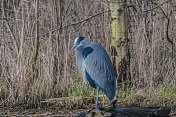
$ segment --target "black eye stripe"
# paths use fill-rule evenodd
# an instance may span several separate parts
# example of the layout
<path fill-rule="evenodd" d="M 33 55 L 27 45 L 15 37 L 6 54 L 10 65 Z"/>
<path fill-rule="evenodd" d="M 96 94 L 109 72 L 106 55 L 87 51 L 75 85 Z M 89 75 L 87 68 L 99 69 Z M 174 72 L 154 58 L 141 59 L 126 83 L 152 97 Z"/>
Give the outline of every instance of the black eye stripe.
<path fill-rule="evenodd" d="M 81 41 L 84 40 L 85 37 L 80 37 L 77 39 L 77 43 L 80 44 Z"/>

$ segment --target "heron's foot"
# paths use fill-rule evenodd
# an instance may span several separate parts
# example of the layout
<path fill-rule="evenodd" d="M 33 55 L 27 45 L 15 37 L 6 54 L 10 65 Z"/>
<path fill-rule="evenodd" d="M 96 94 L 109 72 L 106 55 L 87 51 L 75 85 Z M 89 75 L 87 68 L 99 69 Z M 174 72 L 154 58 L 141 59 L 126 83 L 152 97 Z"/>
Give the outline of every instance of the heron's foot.
<path fill-rule="evenodd" d="M 106 110 L 101 110 L 98 108 L 91 110 L 91 112 L 85 116 L 88 117 L 112 117 L 116 116 L 116 114 L 115 110 L 105 111 Z"/>
<path fill-rule="evenodd" d="M 102 106 L 103 107 L 99 108 L 107 111 L 114 110 L 116 107 L 116 105 L 115 105 L 117 101 L 118 100 L 113 100 L 115 101 L 111 101 L 111 102 L 107 104 Z"/>
<path fill-rule="evenodd" d="M 94 106 L 90 113 L 85 116 L 87 117 L 111 117 L 116 116 L 116 110 L 115 112 L 116 105 L 115 107 L 116 100 L 108 104 L 101 107 L 95 108 Z"/>

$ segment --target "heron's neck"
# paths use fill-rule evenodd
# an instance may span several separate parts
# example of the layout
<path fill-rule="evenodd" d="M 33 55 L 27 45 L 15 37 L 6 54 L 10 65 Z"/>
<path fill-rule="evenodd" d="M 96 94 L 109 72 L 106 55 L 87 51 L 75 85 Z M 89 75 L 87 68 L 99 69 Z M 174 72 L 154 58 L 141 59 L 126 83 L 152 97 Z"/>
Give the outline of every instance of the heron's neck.
<path fill-rule="evenodd" d="M 83 66 L 82 65 L 83 61 L 82 50 L 83 52 L 83 47 L 80 47 L 75 50 L 76 63 L 78 67 L 79 72 L 83 75 Z"/>

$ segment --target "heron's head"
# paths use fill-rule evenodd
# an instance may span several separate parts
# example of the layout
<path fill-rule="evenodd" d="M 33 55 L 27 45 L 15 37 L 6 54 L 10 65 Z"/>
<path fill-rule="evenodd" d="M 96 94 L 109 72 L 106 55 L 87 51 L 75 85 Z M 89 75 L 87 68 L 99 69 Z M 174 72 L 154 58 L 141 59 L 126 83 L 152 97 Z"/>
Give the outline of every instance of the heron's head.
<path fill-rule="evenodd" d="M 82 46 L 86 45 L 87 43 L 88 45 L 88 39 L 84 37 L 77 37 L 74 42 L 74 44 L 72 48 L 70 50 L 68 54 L 73 50 L 75 50 Z"/>

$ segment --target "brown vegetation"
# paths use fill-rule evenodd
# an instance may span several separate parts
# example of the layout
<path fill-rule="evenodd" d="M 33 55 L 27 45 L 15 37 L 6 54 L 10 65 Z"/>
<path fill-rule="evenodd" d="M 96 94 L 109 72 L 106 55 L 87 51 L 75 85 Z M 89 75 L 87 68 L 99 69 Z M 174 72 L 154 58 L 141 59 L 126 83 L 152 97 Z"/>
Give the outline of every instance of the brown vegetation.
<path fill-rule="evenodd" d="M 108 3 L 104 0 L 51 0 L 53 1 L 43 0 L 28 1 L 18 0 L 2 0 L 0 10 L 1 15 L 0 22 L 0 55 L 0 98 L 1 106 L 9 105 L 24 104 L 40 105 L 41 101 L 46 99 L 67 97 L 69 104 L 81 106 L 86 107 L 92 105 L 89 103 L 94 101 L 95 91 L 85 84 L 76 69 L 74 55 L 67 56 L 67 52 L 71 47 L 75 38 L 78 36 L 84 36 L 90 39 L 90 41 L 95 41 L 101 43 L 110 54 L 111 31 L 110 26 L 111 21 Z M 118 84 L 117 97 L 119 105 L 128 105 L 132 104 L 145 106 L 156 105 L 176 107 L 176 22 L 176 0 L 170 0 L 162 4 L 165 0 L 156 1 L 148 0 L 147 4 L 138 0 L 128 0 L 128 10 L 129 24 L 128 29 L 129 33 L 130 59 L 130 72 L 133 85 L 124 86 L 127 88 L 122 88 Z M 100 98 L 102 103 L 108 102 L 103 93 Z"/>

